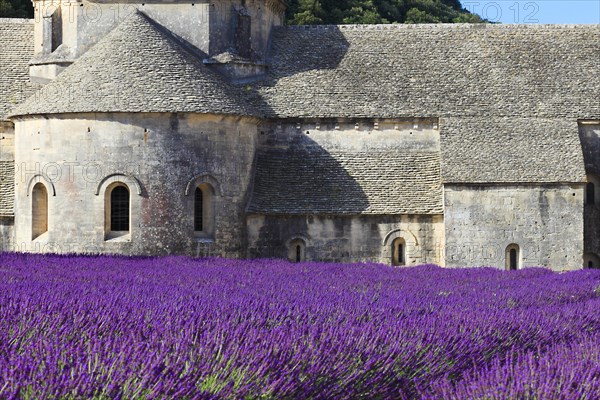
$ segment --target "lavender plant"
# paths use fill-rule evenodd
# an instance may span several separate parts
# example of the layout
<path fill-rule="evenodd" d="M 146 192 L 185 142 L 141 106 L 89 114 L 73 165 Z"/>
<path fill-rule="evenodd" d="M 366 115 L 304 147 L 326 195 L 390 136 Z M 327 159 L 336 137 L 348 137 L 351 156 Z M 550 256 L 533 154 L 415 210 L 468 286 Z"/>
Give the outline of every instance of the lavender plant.
<path fill-rule="evenodd" d="M 432 266 L 401 269 L 375 264 L 344 265 L 317 263 L 293 264 L 277 260 L 244 261 L 216 259 L 196 260 L 182 257 L 146 258 L 2 254 L 0 260 L 0 398 L 50 399 L 59 398 L 308 398 L 411 398 L 452 399 L 481 398 L 600 399 L 600 271 L 588 270 L 559 274 L 540 268 L 506 272 L 489 268 L 467 269 L 444 269 Z"/>

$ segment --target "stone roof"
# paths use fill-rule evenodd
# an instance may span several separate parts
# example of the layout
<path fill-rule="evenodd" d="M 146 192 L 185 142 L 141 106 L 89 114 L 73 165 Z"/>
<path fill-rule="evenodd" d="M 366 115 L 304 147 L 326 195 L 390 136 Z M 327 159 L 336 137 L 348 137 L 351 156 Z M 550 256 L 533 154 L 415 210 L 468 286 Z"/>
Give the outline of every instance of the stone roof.
<path fill-rule="evenodd" d="M 232 86 L 201 62 L 206 55 L 195 54 L 170 33 L 140 12 L 135 11 L 118 26 L 62 73 L 16 109 L 11 115 L 89 112 L 188 112 L 245 115 L 255 115 L 242 89 Z"/>
<path fill-rule="evenodd" d="M 264 112 L 273 117 L 358 117 L 529 116 L 555 118 L 600 118 L 600 25 L 516 25 L 476 24 L 396 25 L 289 26 L 275 29 L 270 57 L 271 67 L 268 79 L 257 88 L 268 107 Z"/>
<path fill-rule="evenodd" d="M 33 53 L 33 20 L 21 19 L 8 19 L 0 18 L 0 120 L 6 120 L 9 110 L 22 101 L 31 93 L 32 89 L 29 84 L 29 72 L 28 63 Z"/>
<path fill-rule="evenodd" d="M 14 216 L 14 191 L 15 187 L 14 182 L 15 174 L 14 161 L 0 161 L 0 217 Z"/>
<path fill-rule="evenodd" d="M 441 163 L 442 179 L 444 183 L 520 183 L 586 182 L 583 155 L 578 133 L 578 125 L 576 120 L 568 121 L 557 119 L 498 117 L 483 117 L 459 117 L 443 118 L 440 122 L 441 149 L 442 153 Z"/>
<path fill-rule="evenodd" d="M 332 117 L 361 118 L 440 117 L 443 182 L 529 182 L 581 182 L 585 177 L 576 119 L 600 119 L 600 25 L 563 25 L 430 24 L 424 25 L 367 25 L 296 27 L 282 27 L 275 30 L 270 58 L 271 68 L 266 80 L 254 85 L 268 107 L 263 113 L 273 118 Z"/>
<path fill-rule="evenodd" d="M 193 112 L 259 116 L 267 118 L 387 118 L 440 117 L 441 151 L 441 175 L 445 183 L 507 182 L 583 182 L 583 162 L 576 123 L 577 119 L 600 119 L 600 25 L 504 25 L 490 24 L 291 26 L 274 28 L 267 75 L 264 80 L 240 87 L 228 83 L 201 61 L 208 56 L 190 48 L 144 15 L 136 11 L 57 78 L 20 106 L 12 115 L 80 112 Z M 349 194 L 346 206 L 330 200 L 336 188 L 315 178 L 317 195 L 290 204 L 283 193 L 294 173 L 294 160 L 282 161 L 276 153 L 259 158 L 255 198 L 249 209 L 303 213 L 307 211 L 357 213 L 437 212 L 437 188 L 425 199 L 399 199 L 401 190 L 393 196 L 398 205 L 388 206 L 388 199 L 360 175 L 371 170 L 350 160 L 363 158 L 363 165 L 375 168 L 377 158 L 392 155 L 371 153 L 347 158 L 333 154 L 324 170 L 336 160 L 343 184 L 339 186 Z M 9 90 L 0 90 L 0 116 L 18 99 L 19 89 L 27 79 L 27 62 L 32 52 L 32 22 L 0 22 L 0 68 L 4 68 L 0 83 Z M 270 164 L 283 166 L 271 176 L 263 169 Z M 314 187 L 296 176 L 300 189 Z M 332 193 L 318 194 L 321 187 L 329 187 Z M 373 182 L 386 178 L 386 170 L 381 170 L 382 177 L 373 177 Z M 398 174 L 403 171 L 395 162 L 390 163 Z M 322 154 L 309 162 L 325 162 Z"/>
<path fill-rule="evenodd" d="M 440 178 L 440 161 L 438 153 L 404 153 L 400 151 L 356 152 L 343 151 L 313 152 L 287 150 L 271 150 L 259 154 L 252 198 L 248 208 L 248 212 L 275 214 L 439 214 L 443 213 L 442 200 L 442 190 Z"/>

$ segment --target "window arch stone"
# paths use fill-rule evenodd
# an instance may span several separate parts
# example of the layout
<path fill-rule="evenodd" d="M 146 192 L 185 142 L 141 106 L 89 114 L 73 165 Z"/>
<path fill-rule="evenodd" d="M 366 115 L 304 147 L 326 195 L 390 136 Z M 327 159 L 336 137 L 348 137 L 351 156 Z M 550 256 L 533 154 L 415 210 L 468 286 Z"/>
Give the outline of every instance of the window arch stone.
<path fill-rule="evenodd" d="M 119 173 L 114 173 L 106 176 L 100 181 L 96 188 L 95 195 L 105 192 L 106 188 L 110 185 L 116 182 L 121 182 L 128 186 L 128 188 L 134 187 L 136 189 L 136 193 L 140 196 L 144 195 L 143 194 L 143 189 L 141 184 L 139 180 L 134 176 L 129 174 Z"/>
<path fill-rule="evenodd" d="M 120 238 L 130 238 L 131 226 L 131 192 L 127 184 L 117 181 L 110 184 L 106 187 L 104 200 L 105 204 L 104 218 L 105 224 L 105 240 Z"/>
<path fill-rule="evenodd" d="M 50 196 L 56 196 L 56 192 L 55 187 L 52 180 L 48 178 L 45 174 L 37 173 L 30 178 L 27 187 L 27 197 L 31 194 L 34 186 L 38 183 L 43 182 Z"/>
<path fill-rule="evenodd" d="M 418 238 L 409 229 L 401 228 L 394 229 L 387 233 L 382 242 L 382 249 L 381 262 L 391 265 L 410 265 L 409 257 L 410 255 L 411 249 L 417 249 L 419 245 Z M 395 264 L 394 255 L 394 244 L 396 244 L 396 250 L 398 250 L 397 245 L 402 243 L 402 249 L 404 252 L 404 264 Z"/>
<path fill-rule="evenodd" d="M 391 250 L 392 256 L 392 260 L 391 264 L 395 266 L 402 266 L 406 265 L 406 243 L 405 239 L 401 237 L 397 237 L 392 241 Z"/>
<path fill-rule="evenodd" d="M 600 268 L 600 258 L 597 254 L 593 253 L 585 253 L 583 257 L 583 268 L 597 269 Z"/>
<path fill-rule="evenodd" d="M 48 192 L 45 185 L 39 181 L 33 187 L 31 195 L 32 201 L 31 205 L 32 223 L 32 241 L 48 231 Z"/>
<path fill-rule="evenodd" d="M 214 236 L 215 228 L 215 189 L 208 183 L 202 183 L 198 185 L 194 191 L 194 232 L 195 236 L 203 238 L 211 238 Z"/>
<path fill-rule="evenodd" d="M 505 252 L 505 264 L 506 270 L 517 270 L 522 268 L 521 250 L 518 244 L 514 244 L 507 245 Z"/>
<path fill-rule="evenodd" d="M 306 248 L 307 242 L 305 238 L 301 237 L 294 237 L 285 244 L 288 250 L 288 260 L 292 262 L 302 262 L 306 261 Z"/>
<path fill-rule="evenodd" d="M 220 185 L 217 179 L 209 173 L 201 173 L 190 179 L 186 185 L 184 195 L 190 199 L 185 201 L 190 211 L 191 228 L 195 237 L 199 240 L 214 240 L 216 229 L 216 214 L 217 206 L 221 193 Z"/>
<path fill-rule="evenodd" d="M 600 179 L 597 175 L 589 174 L 585 177 L 587 181 L 585 189 L 585 205 L 593 205 L 597 204 L 600 198 L 600 192 L 599 194 L 600 186 Z"/>
<path fill-rule="evenodd" d="M 201 173 L 190 179 L 187 184 L 184 192 L 185 196 L 192 194 L 196 187 L 204 183 L 208 183 L 213 189 L 216 196 L 221 196 L 221 188 L 219 183 L 217 179 L 212 175 L 208 173 Z"/>

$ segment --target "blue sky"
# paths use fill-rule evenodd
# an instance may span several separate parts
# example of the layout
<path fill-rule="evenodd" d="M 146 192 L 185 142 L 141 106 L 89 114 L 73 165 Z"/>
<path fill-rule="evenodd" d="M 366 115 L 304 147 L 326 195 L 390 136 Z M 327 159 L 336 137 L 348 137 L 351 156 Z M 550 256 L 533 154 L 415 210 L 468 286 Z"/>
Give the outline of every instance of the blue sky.
<path fill-rule="evenodd" d="M 462 5 L 469 10 L 490 20 L 503 23 L 535 23 L 558 24 L 600 24 L 600 0 L 534 0 L 530 1 L 526 0 L 461 0 Z"/>

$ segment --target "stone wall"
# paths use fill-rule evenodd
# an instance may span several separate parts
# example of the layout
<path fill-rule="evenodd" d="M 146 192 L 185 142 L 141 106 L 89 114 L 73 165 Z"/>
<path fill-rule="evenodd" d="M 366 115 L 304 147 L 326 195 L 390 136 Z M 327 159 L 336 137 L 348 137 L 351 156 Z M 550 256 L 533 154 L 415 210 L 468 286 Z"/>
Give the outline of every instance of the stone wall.
<path fill-rule="evenodd" d="M 585 265 L 592 261 L 594 267 L 600 267 L 600 171 L 600 159 L 597 154 L 600 154 L 600 121 L 581 121 L 579 124 L 579 137 L 580 137 L 588 182 L 592 182 L 595 186 L 595 200 L 593 204 L 586 200 L 584 208 L 584 233 Z"/>
<path fill-rule="evenodd" d="M 0 161 L 14 161 L 14 125 L 12 122 L 4 121 L 0 121 Z"/>
<path fill-rule="evenodd" d="M 153 114 L 84 114 L 22 119 L 17 122 L 16 159 L 16 250 L 50 252 L 87 251 L 91 252 L 133 254 L 177 254 L 241 257 L 245 250 L 244 215 L 255 155 L 256 125 L 252 119 L 204 115 L 159 113 Z M 111 182 L 123 182 L 130 188 L 131 204 L 131 236 L 108 241 L 105 230 L 105 192 Z M 214 239 L 196 235 L 193 226 L 193 202 L 195 186 L 203 182 L 208 183 L 215 189 L 214 204 L 215 225 Z M 36 181 L 44 183 L 49 191 L 49 231 L 32 241 L 31 190 Z"/>
<path fill-rule="evenodd" d="M 360 152 L 375 152 L 383 150 L 401 150 L 407 152 L 440 152 L 440 137 L 437 118 L 403 118 L 395 119 L 351 118 L 326 118 L 320 119 L 306 118 L 269 121 L 261 126 L 260 144 L 262 148 L 292 148 L 296 150 L 306 150 L 311 151 L 319 148 L 331 151 L 338 150 Z"/>
<path fill-rule="evenodd" d="M 0 217 L 0 251 L 10 251 L 14 250 L 13 248 L 14 226 L 14 217 Z"/>
<path fill-rule="evenodd" d="M 270 216 L 254 214 L 247 217 L 248 242 L 248 258 L 287 258 L 290 244 L 294 239 L 302 239 L 306 245 L 305 255 L 307 260 L 324 260 L 338 262 L 374 262 L 391 263 L 391 247 L 393 240 L 400 237 L 405 240 L 407 265 L 416 265 L 425 263 L 444 264 L 443 253 L 443 217 L 439 215 L 431 216 L 427 215 L 415 216 L 407 215 L 393 216 Z"/>
<path fill-rule="evenodd" d="M 452 267 L 477 266 L 492 266 L 505 269 L 505 249 L 511 244 L 517 244 L 521 250 L 521 267 L 534 266 L 543 266 L 558 270 L 569 270 L 582 268 L 583 241 L 583 201 L 584 191 L 583 184 L 531 185 L 513 185 L 505 184 L 501 185 L 445 185 L 445 239 L 446 265 Z"/>
<path fill-rule="evenodd" d="M 391 243 L 400 236 L 405 240 L 407 248 L 407 265 L 426 263 L 443 264 L 443 223 L 439 169 L 439 136 L 436 119 L 320 119 L 274 121 L 260 126 L 260 150 L 266 159 L 265 171 L 258 178 L 264 180 L 254 192 L 255 197 L 261 194 L 260 202 L 250 209 L 267 212 L 250 212 L 247 218 L 248 244 L 248 258 L 265 257 L 287 258 L 291 242 L 298 238 L 306 243 L 305 255 L 307 260 L 322 260 L 342 262 L 368 261 L 391 263 Z M 416 155 L 430 155 L 438 160 L 436 165 L 428 163 L 412 164 Z M 289 163 L 267 162 L 279 159 L 273 155 L 283 151 Z M 357 166 L 351 161 L 363 154 L 371 154 Z M 407 194 L 421 193 L 420 201 L 407 200 Z M 431 180 L 431 187 L 423 188 L 421 178 Z M 424 215 L 417 215 L 409 210 L 422 210 Z M 422 207 L 424 202 L 432 203 L 430 208 Z M 272 171 L 272 165 L 277 165 L 280 170 Z"/>

